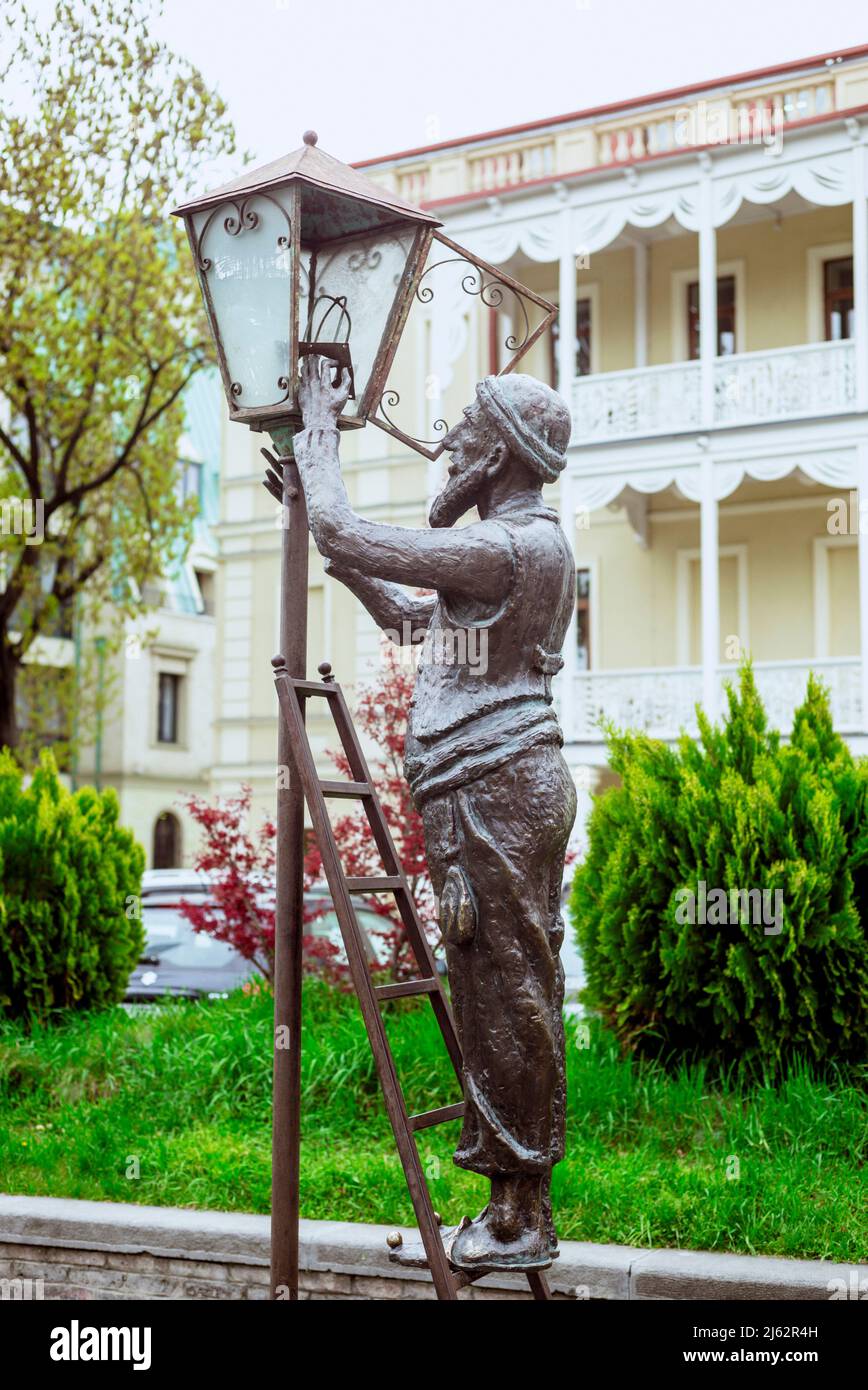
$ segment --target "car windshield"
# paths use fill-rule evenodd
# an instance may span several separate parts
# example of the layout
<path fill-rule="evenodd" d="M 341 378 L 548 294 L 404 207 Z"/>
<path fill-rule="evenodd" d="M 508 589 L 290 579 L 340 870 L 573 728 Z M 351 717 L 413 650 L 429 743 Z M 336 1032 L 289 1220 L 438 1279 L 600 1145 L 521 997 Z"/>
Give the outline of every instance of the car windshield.
<path fill-rule="evenodd" d="M 196 932 L 176 904 L 144 906 L 142 917 L 146 938 L 144 955 L 158 957 L 169 965 L 181 968 L 221 968 L 238 961 L 238 955 L 232 946 L 203 933 Z"/>

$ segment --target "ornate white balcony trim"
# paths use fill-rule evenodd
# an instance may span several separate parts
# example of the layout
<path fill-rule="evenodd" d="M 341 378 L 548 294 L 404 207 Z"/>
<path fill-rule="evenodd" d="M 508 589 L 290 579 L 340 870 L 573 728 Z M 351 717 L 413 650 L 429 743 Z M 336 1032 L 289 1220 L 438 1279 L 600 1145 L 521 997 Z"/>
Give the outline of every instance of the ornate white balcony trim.
<path fill-rule="evenodd" d="M 600 719 L 610 720 L 619 727 L 643 730 L 658 739 L 676 739 L 681 731 L 696 734 L 695 706 L 702 698 L 702 669 L 698 667 L 644 668 L 575 673 L 571 709 L 562 695 L 562 714 L 567 739 L 595 743 L 601 742 Z M 754 672 L 772 726 L 787 733 L 791 730 L 793 713 L 804 698 L 809 672 L 813 672 L 830 690 L 834 727 L 845 733 L 862 731 L 861 686 L 861 662 L 855 657 L 754 663 Z M 718 667 L 719 682 L 738 680 L 735 666 Z"/>
<path fill-rule="evenodd" d="M 855 348 L 852 339 L 749 353 L 717 359 L 714 369 L 714 421 L 716 425 L 740 425 L 843 413 L 856 408 Z"/>
<path fill-rule="evenodd" d="M 731 221 L 744 202 L 762 205 L 774 204 L 794 192 L 815 206 L 841 206 L 853 201 L 855 186 L 849 138 L 842 149 L 840 135 L 824 129 L 795 142 L 791 135 L 783 155 L 773 157 L 756 146 L 729 147 L 715 164 L 711 200 L 711 225 L 718 229 Z M 628 227 L 651 230 L 672 219 L 689 233 L 700 230 L 700 187 L 692 169 L 689 174 L 679 162 L 668 168 L 665 162 L 644 168 L 636 183 L 627 187 L 594 181 L 571 190 L 568 208 L 570 243 L 576 253 L 593 254 L 606 249 Z M 535 189 L 527 205 L 505 205 L 494 219 L 489 210 L 457 213 L 450 219 L 451 233 L 492 264 L 502 264 L 520 250 L 535 262 L 553 262 L 559 255 L 558 211 Z M 552 189 L 558 179 L 552 174 Z"/>
<path fill-rule="evenodd" d="M 714 426 L 739 426 L 841 414 L 857 409 L 855 343 L 850 340 L 739 354 L 715 360 L 714 368 Z M 577 445 L 684 432 L 701 429 L 700 364 L 696 361 L 592 375 L 575 379 L 572 386 L 573 443 Z"/>
<path fill-rule="evenodd" d="M 700 427 L 700 369 L 698 360 L 639 369 L 589 375 L 574 380 L 572 394 L 574 442 L 580 444 L 641 436 L 689 431 Z"/>

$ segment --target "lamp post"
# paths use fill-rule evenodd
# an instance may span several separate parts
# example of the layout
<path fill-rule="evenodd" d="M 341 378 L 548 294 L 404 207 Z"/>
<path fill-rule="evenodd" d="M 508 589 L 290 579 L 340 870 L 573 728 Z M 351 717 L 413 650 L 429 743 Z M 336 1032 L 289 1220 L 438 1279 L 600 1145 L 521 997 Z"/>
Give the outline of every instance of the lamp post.
<path fill-rule="evenodd" d="M 501 309 L 508 294 L 519 307 L 523 334 L 510 333 L 505 371 L 510 371 L 554 319 L 556 307 L 441 235 L 436 217 L 407 203 L 319 149 L 315 132 L 307 131 L 301 148 L 174 209 L 184 220 L 214 342 L 231 420 L 268 432 L 280 455 L 279 468 L 269 472 L 266 486 L 282 504 L 280 650 L 290 676 L 305 678 L 308 538 L 304 497 L 292 455 L 292 433 L 303 423 L 298 404 L 299 364 L 304 355 L 322 355 L 350 373 L 351 393 L 337 424 L 341 430 L 372 422 L 429 458 L 436 458 L 443 445 L 416 439 L 391 418 L 400 398 L 387 379 L 413 303 L 431 304 L 435 272 L 459 274 L 461 290 L 492 312 Z M 277 883 L 275 938 L 271 1297 L 298 1298 L 298 1259 L 303 843 L 304 805 L 300 780 L 291 762 L 288 732 L 281 719 L 278 734 Z M 542 311 L 534 328 L 527 310 L 534 305 Z"/>

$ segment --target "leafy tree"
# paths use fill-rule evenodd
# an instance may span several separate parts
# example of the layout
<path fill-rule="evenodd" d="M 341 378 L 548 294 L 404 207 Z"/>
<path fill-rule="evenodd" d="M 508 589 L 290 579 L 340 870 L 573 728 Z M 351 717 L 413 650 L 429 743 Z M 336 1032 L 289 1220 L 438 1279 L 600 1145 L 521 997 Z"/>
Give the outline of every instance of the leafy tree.
<path fill-rule="evenodd" d="M 183 901 L 180 908 L 195 929 L 231 945 L 270 981 L 273 977 L 275 921 L 274 894 L 276 825 L 268 818 L 254 834 L 248 828 L 252 790 L 245 784 L 237 797 L 222 798 L 212 804 L 205 798 L 191 795 L 183 803 L 202 833 L 202 847 L 196 857 L 195 869 L 210 876 L 212 901 L 207 906 Z"/>
<path fill-rule="evenodd" d="M 30 784 L 24 788 L 21 769 L 7 750 L 0 752 L 0 1013 L 29 1021 L 46 1020 L 62 1009 L 104 1007 L 121 999 L 144 942 L 139 897 L 145 856 L 132 834 L 118 823 L 118 802 L 113 788 L 100 793 L 89 787 L 70 794 L 61 784 L 52 754 L 44 751 Z"/>
<path fill-rule="evenodd" d="M 275 915 L 274 911 L 275 825 L 267 819 L 255 834 L 248 829 L 252 789 L 243 786 L 240 795 L 211 803 L 205 798 L 190 797 L 183 803 L 203 833 L 203 846 L 194 865 L 211 876 L 213 904 L 182 903 L 182 909 L 195 928 L 231 944 L 270 980 L 273 975 Z M 382 676 L 359 694 L 356 723 L 377 748 L 372 776 L 421 920 L 433 942 L 437 939 L 436 908 L 425 858 L 421 824 L 401 769 L 413 679 L 388 648 Z M 337 818 L 333 826 L 345 874 L 355 877 L 376 876 L 384 871 L 363 810 Z M 382 940 L 389 955 L 384 968 L 398 978 L 411 967 L 404 929 L 391 897 L 378 897 L 370 904 L 383 918 Z M 324 974 L 336 983 L 345 981 L 348 969 L 339 961 L 339 949 L 311 931 L 304 936 L 304 965 L 308 973 Z M 324 886 L 321 855 L 314 842 L 305 856 L 305 892 Z M 324 909 L 307 902 L 304 919 L 310 924 Z M 342 754 L 332 754 L 332 761 L 345 776 L 350 770 Z"/>
<path fill-rule="evenodd" d="M 865 932 L 868 764 L 855 760 L 833 728 L 826 692 L 812 676 L 788 745 L 770 730 L 749 663 L 740 672 L 740 689 L 727 688 L 728 714 L 721 727 L 713 727 L 699 710 L 700 740 L 682 736 L 676 749 L 637 733 L 608 730 L 609 759 L 622 781 L 596 801 L 589 827 L 589 851 L 575 876 L 570 910 L 587 969 L 586 1003 L 601 1014 L 627 1048 L 681 1055 L 689 1053 L 774 1074 L 793 1058 L 865 1060 L 868 1055 L 868 943 Z"/>
<path fill-rule="evenodd" d="M 187 536 L 192 514 L 176 493 L 177 441 L 183 425 L 183 391 L 212 351 L 182 231 L 169 215 L 172 199 L 198 183 L 205 160 L 231 153 L 235 142 L 224 104 L 193 66 L 147 34 L 160 0 L 57 0 L 52 23 L 42 23 L 22 6 L 7 6 L 0 29 L 0 82 L 5 93 L 0 112 L 0 509 L 0 745 L 17 746 L 16 688 L 24 659 L 78 598 L 80 620 L 92 627 L 104 620 L 109 601 L 116 616 L 133 615 L 145 608 L 144 586 L 161 572 Z"/>

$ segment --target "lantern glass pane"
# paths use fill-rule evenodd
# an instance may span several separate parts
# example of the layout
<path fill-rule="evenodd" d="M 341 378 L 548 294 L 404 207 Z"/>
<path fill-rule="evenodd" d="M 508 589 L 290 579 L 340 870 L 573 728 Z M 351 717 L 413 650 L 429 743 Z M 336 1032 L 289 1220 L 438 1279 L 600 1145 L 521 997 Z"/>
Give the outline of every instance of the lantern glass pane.
<path fill-rule="evenodd" d="M 386 324 L 398 291 L 413 242 L 415 228 L 384 233 L 380 232 L 321 246 L 314 250 L 303 246 L 301 256 L 299 320 L 299 338 L 302 343 L 348 344 L 354 379 L 354 395 L 342 414 L 353 417 L 375 367 Z"/>
<path fill-rule="evenodd" d="M 198 242 L 199 270 L 209 294 L 231 384 L 233 403 L 239 408 L 255 408 L 281 403 L 289 395 L 291 263 L 290 216 L 278 194 L 256 194 L 195 215 L 194 226 Z"/>

